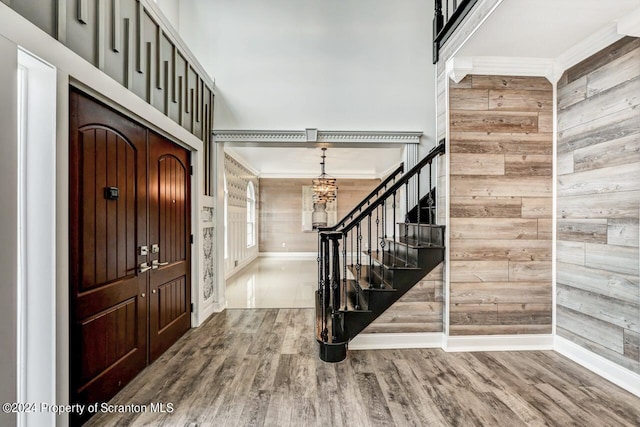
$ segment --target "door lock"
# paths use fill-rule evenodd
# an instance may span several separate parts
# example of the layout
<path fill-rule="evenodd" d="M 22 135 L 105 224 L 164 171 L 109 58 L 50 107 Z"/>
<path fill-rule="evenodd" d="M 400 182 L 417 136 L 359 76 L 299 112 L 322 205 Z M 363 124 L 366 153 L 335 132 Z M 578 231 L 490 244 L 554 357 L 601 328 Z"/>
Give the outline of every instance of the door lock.
<path fill-rule="evenodd" d="M 144 245 L 139 247 L 139 255 L 144 256 L 148 255 L 149 249 L 148 251 L 148 246 Z"/>
<path fill-rule="evenodd" d="M 153 244 L 151 248 L 151 253 L 159 253 L 160 249 L 159 245 L 157 244 Z"/>
<path fill-rule="evenodd" d="M 141 264 L 140 263 L 139 270 L 138 268 L 139 273 L 143 273 L 155 267 L 149 265 L 145 262 Z"/>
<path fill-rule="evenodd" d="M 169 264 L 169 262 L 162 262 L 162 263 L 157 260 L 153 260 L 152 263 L 151 268 L 153 269 L 157 269 L 161 266 L 164 266 Z"/>

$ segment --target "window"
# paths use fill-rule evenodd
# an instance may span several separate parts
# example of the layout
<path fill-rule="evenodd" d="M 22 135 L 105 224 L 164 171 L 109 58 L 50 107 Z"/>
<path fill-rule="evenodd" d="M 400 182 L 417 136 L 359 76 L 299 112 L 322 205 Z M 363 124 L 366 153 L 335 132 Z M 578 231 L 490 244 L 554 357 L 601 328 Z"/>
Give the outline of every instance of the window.
<path fill-rule="evenodd" d="M 227 185 L 226 174 L 223 174 L 224 195 L 223 208 L 224 235 L 224 259 L 228 259 L 228 190 Z"/>
<path fill-rule="evenodd" d="M 254 246 L 256 242 L 255 233 L 255 212 L 256 208 L 255 191 L 252 181 L 247 184 L 247 247 Z"/>

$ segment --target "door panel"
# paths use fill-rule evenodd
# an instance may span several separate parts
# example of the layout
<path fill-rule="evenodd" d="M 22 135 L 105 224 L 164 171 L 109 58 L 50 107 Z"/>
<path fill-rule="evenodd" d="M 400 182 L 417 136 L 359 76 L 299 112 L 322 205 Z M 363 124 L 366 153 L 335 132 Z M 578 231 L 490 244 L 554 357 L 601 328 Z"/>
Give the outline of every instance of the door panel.
<path fill-rule="evenodd" d="M 149 318 L 150 336 L 150 361 L 154 360 L 176 341 L 190 326 L 190 244 L 189 153 L 185 150 L 158 135 L 149 132 L 149 180 L 151 184 L 149 188 L 149 240 L 151 245 L 158 244 L 158 252 L 151 252 L 151 262 L 158 262 L 158 267 L 150 274 L 150 314 Z"/>
<path fill-rule="evenodd" d="M 107 400 L 147 365 L 147 301 L 145 297 L 149 273 L 139 273 L 137 267 L 147 257 L 138 255 L 138 248 L 147 242 L 146 220 L 147 150 L 145 129 L 77 92 L 70 91 L 70 218 L 71 378 L 73 401 L 87 403 Z M 118 188 L 118 197 L 107 195 L 106 187 Z"/>

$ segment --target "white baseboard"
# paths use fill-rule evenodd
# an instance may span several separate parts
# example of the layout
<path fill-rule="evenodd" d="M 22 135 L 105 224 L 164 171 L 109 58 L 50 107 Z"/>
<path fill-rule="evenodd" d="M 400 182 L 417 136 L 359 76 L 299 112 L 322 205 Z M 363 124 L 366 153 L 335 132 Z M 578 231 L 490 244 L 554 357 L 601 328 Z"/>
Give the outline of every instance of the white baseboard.
<path fill-rule="evenodd" d="M 432 348 L 441 348 L 443 343 L 444 333 L 370 333 L 368 334 L 360 334 L 350 341 L 348 346 L 349 350 L 363 350 L 386 349 Z"/>
<path fill-rule="evenodd" d="M 445 338 L 443 349 L 448 352 L 498 351 L 513 351 L 536 350 L 554 350 L 554 339 L 552 334 L 545 334 L 543 335 L 495 335 L 473 336 L 450 336 Z"/>
<path fill-rule="evenodd" d="M 317 252 L 260 252 L 258 256 L 260 257 L 275 258 L 288 258 L 292 259 L 307 258 L 317 259 Z"/>
<path fill-rule="evenodd" d="M 640 375 L 617 364 L 599 355 L 560 336 L 556 336 L 554 350 L 597 374 L 620 387 L 640 397 Z"/>
<path fill-rule="evenodd" d="M 224 310 L 226 304 L 218 302 L 214 302 L 204 307 L 199 314 L 198 317 L 197 323 L 192 326 L 199 327 L 213 314 Z"/>

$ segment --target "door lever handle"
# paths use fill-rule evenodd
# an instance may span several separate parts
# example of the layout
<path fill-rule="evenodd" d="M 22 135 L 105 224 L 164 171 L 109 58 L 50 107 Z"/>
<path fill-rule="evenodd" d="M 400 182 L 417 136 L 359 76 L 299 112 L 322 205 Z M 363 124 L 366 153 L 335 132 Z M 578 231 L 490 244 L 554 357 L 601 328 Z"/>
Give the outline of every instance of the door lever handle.
<path fill-rule="evenodd" d="M 164 266 L 169 264 L 169 262 L 162 262 L 162 263 L 157 260 L 153 260 L 152 263 L 151 268 L 154 269 L 158 269 L 160 265 L 161 266 Z"/>
<path fill-rule="evenodd" d="M 140 265 L 138 269 L 139 273 L 143 273 L 153 268 L 153 266 L 149 266 L 146 262 L 141 264 Z"/>

